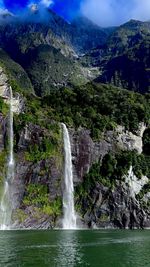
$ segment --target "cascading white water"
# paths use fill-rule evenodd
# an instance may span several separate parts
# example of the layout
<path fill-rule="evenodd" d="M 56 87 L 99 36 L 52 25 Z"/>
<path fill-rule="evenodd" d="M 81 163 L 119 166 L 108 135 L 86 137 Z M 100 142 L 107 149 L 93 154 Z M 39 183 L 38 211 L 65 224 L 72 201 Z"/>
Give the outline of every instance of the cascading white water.
<path fill-rule="evenodd" d="M 72 164 L 71 147 L 69 135 L 68 130 L 65 124 L 62 123 L 63 132 L 64 146 L 65 159 L 64 166 L 64 170 L 65 186 L 63 194 L 63 207 L 64 215 L 62 223 L 63 227 L 63 229 L 76 229 L 76 217 L 74 205 L 74 194 L 73 175 Z"/>
<path fill-rule="evenodd" d="M 11 222 L 12 208 L 11 190 L 11 186 L 14 178 L 14 164 L 13 145 L 14 136 L 13 131 L 13 98 L 12 89 L 10 86 L 10 104 L 9 123 L 9 136 L 8 134 L 9 140 L 9 154 L 7 170 L 7 175 L 4 183 L 4 187 L 3 194 L 1 199 L 0 208 L 0 229 L 3 230 L 10 229 Z"/>

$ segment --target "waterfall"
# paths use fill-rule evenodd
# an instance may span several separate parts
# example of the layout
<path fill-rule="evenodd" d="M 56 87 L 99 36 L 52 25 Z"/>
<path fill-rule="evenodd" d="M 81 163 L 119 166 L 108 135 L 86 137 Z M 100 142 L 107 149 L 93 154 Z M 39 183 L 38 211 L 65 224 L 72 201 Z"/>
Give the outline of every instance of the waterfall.
<path fill-rule="evenodd" d="M 64 148 L 65 159 L 64 166 L 64 177 L 65 187 L 63 193 L 63 209 L 64 215 L 62 225 L 63 223 L 63 229 L 76 229 L 76 217 L 74 205 L 74 194 L 73 175 L 72 164 L 71 147 L 69 135 L 68 130 L 65 124 L 62 123 L 63 132 Z"/>
<path fill-rule="evenodd" d="M 0 229 L 3 230 L 10 229 L 11 222 L 12 208 L 12 207 L 11 188 L 14 177 L 14 164 L 13 145 L 13 141 L 14 137 L 13 130 L 13 98 L 12 89 L 10 86 L 10 102 L 9 121 L 9 136 L 8 134 L 9 140 L 9 155 L 7 169 L 7 173 L 4 184 L 4 188 L 1 200 L 0 207 Z"/>

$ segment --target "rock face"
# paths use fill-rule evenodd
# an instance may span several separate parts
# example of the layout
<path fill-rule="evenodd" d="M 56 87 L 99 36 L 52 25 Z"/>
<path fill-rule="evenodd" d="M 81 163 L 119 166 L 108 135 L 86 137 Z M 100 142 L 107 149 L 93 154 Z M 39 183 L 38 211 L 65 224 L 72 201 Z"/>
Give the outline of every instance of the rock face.
<path fill-rule="evenodd" d="M 37 126 L 30 123 L 24 127 L 20 133 L 17 145 L 17 153 L 16 170 L 14 184 L 14 202 L 15 204 L 14 209 L 23 210 L 25 219 L 23 222 L 17 221 L 15 219 L 15 227 L 30 228 L 47 228 L 52 227 L 59 224 L 59 217 L 54 223 L 54 218 L 42 213 L 38 210 L 32 205 L 25 205 L 23 200 L 27 193 L 27 188 L 32 184 L 41 185 L 46 185 L 47 187 L 49 198 L 51 201 L 55 201 L 56 198 L 61 197 L 62 199 L 63 177 L 63 161 L 61 161 L 61 164 L 58 164 L 58 159 L 54 157 L 36 162 L 32 162 L 28 161 L 26 155 L 28 148 L 34 144 L 38 144 L 39 147 L 46 133 L 38 126 Z M 80 129 L 76 132 L 72 129 L 70 129 L 70 135 L 71 139 L 73 163 L 74 171 L 74 180 L 75 184 L 79 184 L 83 181 L 84 177 L 89 171 L 90 168 L 95 161 L 100 161 L 106 153 L 107 154 L 111 149 L 112 145 L 104 140 L 94 143 L 90 135 L 90 131 L 85 129 Z"/>
<path fill-rule="evenodd" d="M 123 150 L 132 151 L 137 151 L 141 155 L 143 148 L 143 142 L 142 140 L 143 134 L 146 128 L 145 124 L 141 124 L 138 131 L 136 135 L 128 131 L 125 131 L 124 127 L 119 126 L 113 131 L 109 131 L 105 133 L 105 134 L 99 142 L 94 142 L 90 135 L 90 131 L 85 129 L 78 129 L 78 131 L 70 130 L 71 139 L 72 143 L 72 153 L 74 168 L 74 181 L 79 182 L 83 180 L 84 175 L 88 173 L 90 168 L 94 162 L 101 161 L 104 156 L 111 151 L 115 151 L 117 146 L 118 147 Z"/>
<path fill-rule="evenodd" d="M 1 66 L 0 68 L 0 96 L 3 98 L 5 103 L 8 104 L 9 104 L 10 92 L 10 88 L 9 81 L 3 69 L 2 68 Z M 23 97 L 18 93 L 14 93 L 12 102 L 13 108 L 13 112 L 17 114 L 19 114 L 24 111 L 25 106 Z"/>
<path fill-rule="evenodd" d="M 0 96 L 7 99 L 9 96 L 9 90 L 8 79 L 2 67 L 0 67 Z"/>
<path fill-rule="evenodd" d="M 53 121 L 47 121 L 48 127 L 32 122 L 23 121 L 22 124 L 16 127 L 18 122 L 14 120 L 14 134 L 15 174 L 12 191 L 13 191 L 13 223 L 14 228 L 35 228 L 37 229 L 59 227 L 61 225 L 62 209 L 63 173 L 64 166 L 63 161 L 63 139 L 61 127 L 55 125 Z M 135 175 L 134 171 L 130 166 L 130 170 L 127 175 L 122 175 L 121 180 L 116 180 L 115 186 L 110 186 L 98 180 L 94 184 L 88 186 L 80 198 L 76 197 L 76 207 L 78 212 L 85 227 L 99 227 L 138 228 L 150 227 L 150 215 L 148 205 L 150 198 L 148 189 L 144 194 L 143 187 L 148 188 L 149 179 L 143 174 L 140 179 Z M 134 134 L 125 130 L 122 126 L 118 126 L 115 130 L 103 133 L 101 139 L 96 141 L 92 140 L 89 129 L 80 128 L 77 130 L 73 129 L 69 129 L 71 142 L 73 166 L 74 178 L 74 184 L 76 189 L 86 183 L 87 175 L 95 163 L 101 166 L 104 158 L 109 153 L 115 154 L 117 150 L 126 151 L 136 151 L 140 155 L 143 151 L 143 134 L 146 128 L 145 124 L 141 124 L 138 131 Z M 5 170 L 7 159 L 7 132 L 8 116 L 0 115 L 0 178 L 5 176 Z M 0 77 L 0 95 L 8 105 L 10 96 L 8 81 L 7 77 L 1 68 Z M 25 102 L 22 96 L 13 92 L 13 109 L 14 113 L 19 114 L 23 112 L 25 107 Z M 137 198 L 142 191 L 142 201 Z M 147 203 L 145 207 L 142 203 Z M 1 187 L 3 179 L 1 179 Z"/>
<path fill-rule="evenodd" d="M 23 211 L 25 220 L 21 221 L 15 221 L 14 227 L 18 227 L 25 228 L 50 228 L 54 225 L 55 221 L 54 214 L 51 216 L 45 212 L 41 209 L 36 208 L 36 206 L 30 197 L 40 198 L 45 196 L 40 195 L 38 192 L 42 187 L 46 189 L 46 192 L 40 194 L 46 194 L 48 200 L 40 200 L 45 202 L 48 201 L 48 203 L 55 202 L 55 200 L 62 197 L 62 183 L 63 163 L 59 162 L 61 160 L 56 156 L 50 156 L 44 159 L 37 159 L 37 161 L 30 159 L 29 147 L 33 147 L 37 144 L 40 150 L 40 145 L 43 141 L 47 133 L 43 129 L 36 125 L 30 123 L 24 127 L 20 133 L 17 146 L 17 156 L 15 177 L 14 184 L 14 213 L 18 209 Z M 34 185 L 37 189 L 37 192 L 29 192 L 30 185 L 32 185 L 34 190 Z M 26 196 L 28 196 L 27 204 L 23 201 Z M 51 142 L 50 138 L 48 142 Z"/>
<path fill-rule="evenodd" d="M 76 182 L 82 180 L 84 175 L 88 172 L 93 161 L 92 157 L 94 148 L 94 144 L 90 136 L 90 132 L 87 130 L 82 130 L 82 129 L 77 132 L 77 133 L 73 131 L 71 133 L 72 148 L 72 152 L 74 171 L 74 179 Z"/>
<path fill-rule="evenodd" d="M 142 175 L 141 179 L 137 178 L 132 169 L 131 166 L 128 174 L 120 181 L 118 181 L 114 188 L 108 187 L 97 181 L 93 186 L 89 185 L 86 192 L 76 198 L 76 206 L 79 210 L 80 217 L 85 227 L 100 228 L 98 227 L 119 228 L 139 228 L 150 227 L 150 220 L 149 209 L 144 207 L 137 196 L 149 182 L 148 177 Z M 137 151 L 139 154 L 142 153 L 142 138 L 145 127 L 143 124 L 139 126 L 139 130 L 136 135 L 129 132 L 125 132 L 122 127 L 118 127 L 115 131 L 110 131 L 105 134 L 104 139 L 99 142 L 93 142 L 90 136 L 90 132 L 84 129 L 80 129 L 76 132 L 72 131 L 70 132 L 72 139 L 72 152 L 74 168 L 74 181 L 77 187 L 86 182 L 86 175 L 95 162 L 101 162 L 105 155 L 111 152 L 115 153 L 116 148 L 123 149 L 126 151 Z M 149 192 L 144 197 L 147 202 L 149 201 Z"/>
<path fill-rule="evenodd" d="M 136 135 L 128 131 L 125 131 L 124 127 L 121 126 L 116 129 L 116 140 L 120 148 L 124 150 L 128 150 L 130 151 L 135 150 L 140 154 L 142 153 L 143 149 L 143 142 L 142 140 L 144 131 L 146 130 L 146 126 L 143 124 L 141 125 L 140 125 L 138 133 Z"/>
<path fill-rule="evenodd" d="M 98 183 L 90 192 L 88 199 L 82 199 L 82 203 L 80 203 L 82 206 L 82 211 L 83 225 L 87 225 L 92 228 L 119 228 L 123 229 L 123 228 L 127 229 L 140 228 L 150 227 L 150 218 L 149 211 L 144 209 L 136 199 L 130 195 L 130 191 L 127 186 L 123 183 L 117 186 L 114 190 L 110 190 L 110 189 Z"/>
<path fill-rule="evenodd" d="M 90 168 L 94 162 L 101 161 L 101 160 L 107 153 L 113 149 L 113 147 L 112 140 L 108 138 L 109 133 L 107 133 L 107 137 L 98 142 L 94 142 L 91 137 L 90 135 L 90 131 L 85 129 L 80 128 L 76 133 L 74 130 L 70 132 L 71 136 L 72 144 L 72 153 L 74 168 L 74 178 L 75 182 L 81 182 L 83 179 L 84 175 L 88 173 Z M 114 133 L 112 132 L 111 132 L 112 135 Z"/>

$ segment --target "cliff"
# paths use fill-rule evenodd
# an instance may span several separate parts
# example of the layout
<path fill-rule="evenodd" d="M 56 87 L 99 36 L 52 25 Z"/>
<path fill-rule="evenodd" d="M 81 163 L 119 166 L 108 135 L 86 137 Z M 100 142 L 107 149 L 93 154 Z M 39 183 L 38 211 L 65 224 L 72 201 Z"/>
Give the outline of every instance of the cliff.
<path fill-rule="evenodd" d="M 61 226 L 62 212 L 62 198 L 64 186 L 64 153 L 61 121 L 66 124 L 70 134 L 71 144 L 75 192 L 75 205 L 78 216 L 78 222 L 84 227 L 117 227 L 121 228 L 150 227 L 150 221 L 150 113 L 149 76 L 149 22 L 131 21 L 119 27 L 108 29 L 102 29 L 85 18 L 79 18 L 69 24 L 54 13 L 47 10 L 47 21 L 38 21 L 37 14 L 34 14 L 37 20 L 30 20 L 26 22 L 12 17 L 11 23 L 6 21 L 1 25 L 0 34 L 0 195 L 2 196 L 4 181 L 6 176 L 9 151 L 9 119 L 10 85 L 13 91 L 12 107 L 14 115 L 14 142 L 15 174 L 12 189 L 13 216 L 12 221 L 14 228 L 52 228 Z"/>
<path fill-rule="evenodd" d="M 75 204 L 79 222 L 82 223 L 82 227 L 109 227 L 130 228 L 139 227 L 141 228 L 150 226 L 149 204 L 149 176 L 150 172 L 149 167 L 149 151 L 146 150 L 144 145 L 149 135 L 149 127 L 142 121 L 134 133 L 122 126 L 116 126 L 111 130 L 104 129 L 99 136 L 94 136 L 89 128 L 81 127 L 70 127 L 69 131 L 71 142 L 73 167 L 75 191 Z M 63 140 L 62 131 L 58 114 L 56 120 L 56 115 L 54 110 L 54 106 L 46 106 L 45 99 L 44 101 L 30 94 L 30 95 L 13 91 L 14 131 L 15 173 L 13 184 L 13 227 L 18 228 L 51 228 L 61 226 L 62 210 L 62 198 L 64 182 L 63 172 L 64 168 L 63 153 Z M 9 81 L 5 73 L 1 70 L 1 87 L 0 85 L 1 105 L 0 150 L 1 169 L 0 167 L 1 189 L 3 186 L 3 180 L 6 174 L 6 170 L 8 151 L 8 119 L 9 109 L 8 105 L 9 101 Z"/>

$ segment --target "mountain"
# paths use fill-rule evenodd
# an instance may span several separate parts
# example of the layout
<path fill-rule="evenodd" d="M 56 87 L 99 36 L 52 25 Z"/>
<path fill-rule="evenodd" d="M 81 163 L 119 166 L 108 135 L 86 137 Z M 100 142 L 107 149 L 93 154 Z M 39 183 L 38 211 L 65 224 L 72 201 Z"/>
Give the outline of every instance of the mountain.
<path fill-rule="evenodd" d="M 23 19 L 13 16 L 11 22 L 6 18 L 6 23 L 1 24 L 1 35 L 7 40 L 8 36 L 10 38 L 14 36 L 17 40 L 17 34 L 25 33 L 27 34 L 33 32 L 44 34 L 43 38 L 45 42 L 45 38 L 48 36 L 45 34 L 49 34 L 51 38 L 55 36 L 55 38 L 62 42 L 64 42 L 69 46 L 70 46 L 78 53 L 85 52 L 97 46 L 97 45 L 105 43 L 108 35 L 113 31 L 113 28 L 104 29 L 96 25 L 86 18 L 84 17 L 79 17 L 74 20 L 70 23 L 67 22 L 55 13 L 49 9 L 47 9 L 45 15 L 45 19 L 40 17 L 40 14 L 37 12 L 29 15 L 27 18 Z"/>
<path fill-rule="evenodd" d="M 109 28 L 104 29 L 96 25 L 84 17 L 79 17 L 74 20 L 70 24 L 64 20 L 52 11 L 48 9 L 45 14 L 46 20 L 39 21 L 40 13 L 36 12 L 30 15 L 28 20 L 20 20 L 12 15 L 12 23 L 3 23 L 0 30 L 0 46 L 7 54 L 25 70 L 28 76 L 32 81 L 33 85 L 37 87 L 36 92 L 40 95 L 50 90 L 49 84 L 53 87 L 60 88 L 61 85 L 69 84 L 73 85 L 85 83 L 93 79 L 98 82 L 106 83 L 110 83 L 116 86 L 144 93 L 149 91 L 150 74 L 149 57 L 149 46 L 150 26 L 150 22 L 143 22 L 132 20 L 119 27 Z M 36 66 L 42 69 L 45 66 L 43 73 L 39 78 L 40 82 L 36 80 L 32 69 Z M 49 54 L 49 61 L 44 55 L 44 47 L 52 51 Z M 61 75 L 57 75 L 59 67 Z M 47 79 L 48 72 L 51 73 L 50 77 Z M 59 53 L 53 53 L 56 48 Z M 66 64 L 71 66 L 66 70 Z M 42 56 L 39 61 L 39 52 Z M 35 55 L 33 56 L 29 59 L 31 54 Z M 40 53 L 40 48 L 43 51 Z M 51 71 L 53 67 L 53 74 Z M 59 57 L 59 62 L 57 62 Z"/>
<path fill-rule="evenodd" d="M 90 71 L 88 67 L 83 67 L 79 62 L 78 57 L 83 51 L 85 52 L 101 43 L 105 42 L 108 34 L 100 28 L 85 18 L 79 18 L 70 24 L 65 21 L 56 14 L 50 10 L 46 10 L 46 15 L 45 13 L 46 20 L 42 21 L 38 20 L 39 16 L 38 12 L 31 14 L 27 20 L 21 20 L 14 16 L 12 16 L 12 20 L 2 24 L 0 30 L 0 47 L 16 62 L 25 70 L 33 85 L 36 92 L 39 96 L 46 94 L 52 89 L 59 88 L 63 85 L 76 85 L 85 83 L 97 77 L 98 73 L 92 70 Z"/>
<path fill-rule="evenodd" d="M 13 137 L 14 147 L 15 169 L 13 182 L 10 186 L 13 206 L 12 215 L 12 223 L 15 228 L 49 228 L 60 227 L 63 214 L 64 167 L 65 161 L 62 122 L 67 125 L 71 148 L 75 197 L 75 208 L 84 227 L 142 228 L 150 227 L 150 97 L 149 92 L 149 39 L 150 24 L 133 20 L 119 27 L 103 29 L 82 17 L 77 18 L 69 24 L 50 10 L 46 10 L 45 17 L 41 19 L 38 7 L 26 18 L 18 18 L 14 16 L 5 19 L 0 28 L 0 185 L 0 195 L 3 190 L 4 179 L 7 172 L 9 147 L 10 103 L 13 110 Z M 12 88 L 13 99 L 11 97 L 10 84 Z"/>
<path fill-rule="evenodd" d="M 132 20 L 117 28 L 109 37 L 106 44 L 103 46 L 98 47 L 93 50 L 82 59 L 83 64 L 87 64 L 95 66 L 100 68 L 101 72 L 101 76 L 96 80 L 101 82 L 114 84 L 116 86 L 144 93 L 149 91 L 150 82 L 149 63 L 149 59 L 150 55 L 149 51 L 150 31 L 150 23 Z"/>
<path fill-rule="evenodd" d="M 98 45 L 103 44 L 106 42 L 108 36 L 113 30 L 113 28 L 109 28 L 108 31 L 96 25 L 86 18 L 84 17 L 78 17 L 72 21 L 71 26 L 71 30 L 72 34 L 71 39 L 71 43 L 77 52 L 83 53 L 84 54 L 88 51 L 89 51 L 93 48 L 97 47 Z"/>

